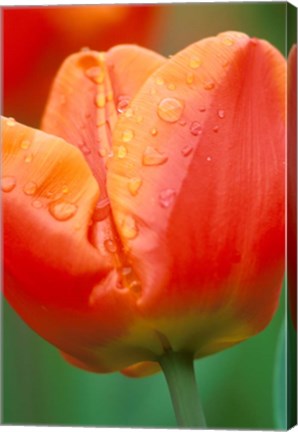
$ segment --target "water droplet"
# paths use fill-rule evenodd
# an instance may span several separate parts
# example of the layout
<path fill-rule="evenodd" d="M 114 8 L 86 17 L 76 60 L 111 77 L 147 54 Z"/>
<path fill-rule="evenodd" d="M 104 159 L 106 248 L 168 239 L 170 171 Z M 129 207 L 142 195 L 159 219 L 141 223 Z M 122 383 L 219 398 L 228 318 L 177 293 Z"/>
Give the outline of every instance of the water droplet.
<path fill-rule="evenodd" d="M 186 76 L 186 83 L 190 85 L 194 82 L 194 74 L 192 73 L 188 73 Z"/>
<path fill-rule="evenodd" d="M 118 98 L 117 107 L 117 111 L 118 113 L 122 113 L 126 111 L 130 102 L 130 98 L 126 96 L 121 96 Z"/>
<path fill-rule="evenodd" d="M 39 209 L 43 207 L 43 206 L 42 202 L 39 200 L 34 200 L 34 202 L 33 200 L 31 204 L 34 208 Z"/>
<path fill-rule="evenodd" d="M 26 195 L 34 195 L 36 193 L 37 189 L 37 184 L 35 182 L 31 181 L 29 182 L 24 186 L 23 190 Z"/>
<path fill-rule="evenodd" d="M 187 145 L 183 147 L 181 151 L 182 155 L 186 157 L 191 154 L 192 150 L 193 152 L 193 147 L 191 145 L 187 144 Z"/>
<path fill-rule="evenodd" d="M 152 136 L 156 136 L 158 133 L 158 132 L 157 128 L 152 128 L 151 130 L 151 134 Z"/>
<path fill-rule="evenodd" d="M 191 123 L 190 127 L 190 131 L 192 135 L 197 136 L 202 133 L 202 128 L 199 122 L 195 121 Z"/>
<path fill-rule="evenodd" d="M 155 82 L 156 84 L 161 86 L 162 85 L 164 84 L 164 79 L 161 77 L 156 77 Z"/>
<path fill-rule="evenodd" d="M 232 38 L 228 37 L 226 37 L 222 39 L 222 43 L 227 46 L 230 46 L 234 44 L 235 42 Z"/>
<path fill-rule="evenodd" d="M 107 251 L 107 252 L 112 253 L 116 253 L 117 251 L 117 246 L 115 242 L 111 239 L 108 239 L 104 241 L 104 246 Z"/>
<path fill-rule="evenodd" d="M 109 92 L 106 96 L 106 101 L 109 102 L 113 101 L 114 95 L 113 97 L 113 92 Z"/>
<path fill-rule="evenodd" d="M 92 81 L 96 84 L 102 84 L 104 81 L 104 72 L 100 66 L 95 66 L 90 68 L 85 71 L 85 75 Z"/>
<path fill-rule="evenodd" d="M 129 129 L 122 131 L 122 141 L 126 143 L 128 143 L 133 139 L 134 135 L 134 134 L 133 130 Z"/>
<path fill-rule="evenodd" d="M 1 188 L 3 192 L 9 192 L 13 190 L 15 188 L 16 184 L 16 180 L 14 177 L 10 176 L 3 176 L 1 180 Z"/>
<path fill-rule="evenodd" d="M 205 112 L 206 110 L 206 108 L 204 107 L 202 107 L 200 108 L 199 109 L 200 112 Z"/>
<path fill-rule="evenodd" d="M 219 109 L 217 113 L 219 118 L 222 119 L 225 117 L 225 111 L 223 109 Z"/>
<path fill-rule="evenodd" d="M 10 127 L 11 127 L 15 126 L 16 122 L 14 118 L 11 117 L 6 120 L 6 125 Z"/>
<path fill-rule="evenodd" d="M 168 158 L 165 154 L 160 152 L 156 149 L 154 147 L 148 146 L 147 147 L 144 152 L 143 157 L 143 164 L 147 166 L 153 166 L 160 165 L 164 163 L 168 160 Z"/>
<path fill-rule="evenodd" d="M 49 207 L 49 211 L 52 216 L 56 219 L 60 221 L 64 221 L 68 220 L 74 216 L 77 210 L 77 206 L 71 203 L 64 201 L 55 201 L 57 202 L 52 202 Z"/>
<path fill-rule="evenodd" d="M 173 123 L 179 120 L 182 114 L 184 107 L 183 103 L 179 100 L 174 98 L 165 98 L 159 103 L 157 111 L 159 117 L 163 120 L 167 122 Z"/>
<path fill-rule="evenodd" d="M 98 152 L 101 157 L 106 157 L 107 155 L 107 150 L 104 148 L 100 148 Z"/>
<path fill-rule="evenodd" d="M 162 191 L 159 196 L 159 202 L 161 206 L 161 207 L 166 208 L 170 207 L 172 204 L 176 195 L 176 192 L 172 189 L 167 189 L 163 191 Z"/>
<path fill-rule="evenodd" d="M 123 276 L 127 276 L 132 273 L 132 268 L 130 267 L 123 267 L 121 270 L 121 272 Z"/>
<path fill-rule="evenodd" d="M 139 124 L 141 124 L 143 120 L 143 116 L 142 115 L 138 115 L 136 119 L 136 122 Z"/>
<path fill-rule="evenodd" d="M 133 239 L 137 236 L 138 232 L 135 219 L 132 216 L 128 215 L 127 215 L 122 222 L 121 229 L 123 236 L 127 238 L 128 239 Z"/>
<path fill-rule="evenodd" d="M 215 85 L 214 82 L 210 81 L 207 81 L 204 85 L 204 89 L 207 90 L 211 90 L 213 89 Z"/>
<path fill-rule="evenodd" d="M 176 89 L 176 85 L 173 83 L 169 83 L 167 87 L 169 90 L 175 90 Z"/>
<path fill-rule="evenodd" d="M 217 125 L 213 127 L 213 132 L 217 133 L 219 131 L 219 127 Z"/>
<path fill-rule="evenodd" d="M 132 108 L 128 108 L 125 112 L 125 116 L 128 118 L 134 117 L 133 116 L 134 112 L 133 112 Z"/>
<path fill-rule="evenodd" d="M 139 293 L 141 290 L 141 285 L 140 281 L 136 280 L 134 280 L 129 284 L 129 288 L 132 292 L 137 293 Z"/>
<path fill-rule="evenodd" d="M 142 184 L 142 179 L 138 177 L 133 177 L 135 178 L 131 178 L 128 182 L 128 187 L 129 191 L 133 196 L 137 195 L 138 192 Z"/>
<path fill-rule="evenodd" d="M 85 144 L 84 144 L 79 147 L 81 151 L 84 155 L 87 155 L 91 154 L 91 151 L 89 147 Z"/>
<path fill-rule="evenodd" d="M 102 108 L 105 107 L 106 102 L 106 98 L 104 94 L 102 93 L 101 93 L 97 95 L 95 99 L 95 103 L 98 108 Z"/>
<path fill-rule="evenodd" d="M 68 194 L 69 190 L 69 187 L 67 185 L 63 185 L 62 188 L 62 193 L 64 194 Z"/>
<path fill-rule="evenodd" d="M 258 44 L 258 39 L 254 38 L 251 38 L 250 41 L 253 46 L 257 46 Z"/>
<path fill-rule="evenodd" d="M 20 147 L 22 148 L 20 149 L 26 150 L 30 147 L 31 143 L 29 140 L 25 139 L 21 142 Z"/>
<path fill-rule="evenodd" d="M 212 160 L 212 158 L 210 156 L 206 158 L 208 162 Z"/>
<path fill-rule="evenodd" d="M 125 158 L 127 154 L 127 150 L 125 146 L 122 145 L 117 148 L 117 157 L 121 159 Z"/>
<path fill-rule="evenodd" d="M 31 163 L 33 159 L 33 155 L 31 154 L 27 155 L 24 159 L 24 162 L 27 163 Z"/>
<path fill-rule="evenodd" d="M 201 61 L 198 57 L 194 56 L 190 59 L 189 65 L 192 69 L 196 69 L 200 66 L 202 62 Z"/>

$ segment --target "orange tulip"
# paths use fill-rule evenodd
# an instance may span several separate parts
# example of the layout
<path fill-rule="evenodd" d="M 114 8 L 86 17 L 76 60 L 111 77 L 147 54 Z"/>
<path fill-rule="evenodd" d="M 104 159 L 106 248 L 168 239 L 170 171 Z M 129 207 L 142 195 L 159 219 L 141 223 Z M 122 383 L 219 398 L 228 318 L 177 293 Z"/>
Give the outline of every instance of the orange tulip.
<path fill-rule="evenodd" d="M 261 331 L 269 322 L 277 307 L 284 270 L 284 212 L 285 60 L 278 51 L 265 41 L 251 39 L 244 34 L 229 32 L 193 44 L 169 59 L 135 46 L 118 46 L 105 53 L 86 51 L 69 57 L 62 66 L 55 80 L 43 120 L 43 132 L 18 124 L 12 119 L 3 119 L 3 173 L 5 294 L 12 306 L 32 328 L 62 351 L 67 359 L 79 367 L 98 372 L 122 370 L 130 376 L 141 376 L 158 370 L 160 357 L 165 351 L 188 352 L 197 358 L 216 352 L 240 342 Z"/>

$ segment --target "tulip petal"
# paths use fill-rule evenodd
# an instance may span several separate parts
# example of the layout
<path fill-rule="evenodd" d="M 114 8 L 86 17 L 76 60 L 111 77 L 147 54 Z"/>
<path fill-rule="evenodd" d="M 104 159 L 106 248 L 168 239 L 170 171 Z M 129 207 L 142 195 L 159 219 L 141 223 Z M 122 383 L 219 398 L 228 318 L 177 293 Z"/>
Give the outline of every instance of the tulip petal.
<path fill-rule="evenodd" d="M 196 349 L 196 356 L 202 356 L 239 342 L 261 330 L 268 323 L 277 305 L 284 268 L 284 128 L 285 106 L 284 96 L 285 62 L 280 53 L 265 41 L 256 40 L 239 33 L 229 32 L 197 42 L 174 56 L 149 77 L 131 104 L 132 118 L 119 117 L 113 137 L 115 156 L 108 167 L 108 190 L 114 219 L 121 239 L 128 252 L 128 260 L 140 284 L 138 308 L 153 328 L 159 331 L 173 349 Z M 137 117 L 144 118 L 140 125 L 136 121 Z"/>
<path fill-rule="evenodd" d="M 98 185 L 82 155 L 75 147 L 58 138 L 19 124 L 12 119 L 2 118 L 1 125 L 3 148 L 3 170 L 2 175 L 4 238 L 5 294 L 8 301 L 26 322 L 43 337 L 78 361 L 103 372 L 122 368 L 152 356 L 147 350 L 153 347 L 152 337 L 135 324 L 134 304 L 130 295 L 118 288 L 119 276 L 114 267 L 113 254 L 104 249 L 98 250 L 92 246 L 88 238 L 89 226 L 94 209 L 100 193 Z M 144 335 L 149 344 L 144 348 L 138 341 Z"/>

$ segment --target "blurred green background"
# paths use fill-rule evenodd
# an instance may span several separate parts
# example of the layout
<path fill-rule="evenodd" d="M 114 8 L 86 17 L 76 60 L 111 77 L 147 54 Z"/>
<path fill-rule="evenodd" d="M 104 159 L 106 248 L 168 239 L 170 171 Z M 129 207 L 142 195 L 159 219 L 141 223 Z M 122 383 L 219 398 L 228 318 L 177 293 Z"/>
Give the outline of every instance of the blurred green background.
<path fill-rule="evenodd" d="M 139 12 L 133 17 L 126 11 L 115 19 L 105 11 L 104 20 L 109 23 L 109 28 L 104 34 L 104 25 L 96 27 L 91 35 L 87 15 L 85 31 L 76 29 L 76 24 L 64 34 L 63 20 L 67 21 L 68 8 L 58 10 L 42 8 L 15 10 L 4 10 L 4 114 L 33 126 L 38 126 L 54 71 L 66 55 L 86 45 L 98 50 L 105 49 L 114 44 L 127 42 L 142 44 L 165 55 L 170 55 L 199 39 L 227 30 L 238 30 L 269 41 L 285 55 L 286 3 L 182 4 L 144 7 L 124 6 Z M 141 379 L 126 378 L 119 373 L 107 375 L 97 375 L 76 369 L 63 361 L 57 350 L 31 331 L 4 301 L 3 308 L 3 423 L 9 424 L 90 425 L 150 427 L 175 427 L 176 423 L 164 377 L 160 374 Z M 264 429 L 285 428 L 285 417 L 282 403 L 285 392 L 285 303 L 283 294 L 277 313 L 269 326 L 259 335 L 230 349 L 196 362 L 197 380 L 209 428 Z M 31 60 L 27 72 L 26 66 L 16 54 L 22 51 L 22 46 Z M 48 23 L 43 30 L 28 24 L 34 22 L 37 13 L 39 21 L 46 18 Z M 15 69 L 23 70 L 23 80 L 13 76 Z M 55 14 L 60 15 L 59 24 L 52 25 L 50 21 Z M 63 51 L 56 43 L 63 33 Z M 135 32 L 126 33 L 126 29 L 136 25 Z M 42 40 L 41 48 L 35 46 L 36 39 Z M 24 26 L 15 26 L 22 20 Z M 37 72 L 40 80 L 34 79 Z M 27 95 L 31 95 L 30 104 Z M 98 13 L 100 22 L 100 5 Z"/>

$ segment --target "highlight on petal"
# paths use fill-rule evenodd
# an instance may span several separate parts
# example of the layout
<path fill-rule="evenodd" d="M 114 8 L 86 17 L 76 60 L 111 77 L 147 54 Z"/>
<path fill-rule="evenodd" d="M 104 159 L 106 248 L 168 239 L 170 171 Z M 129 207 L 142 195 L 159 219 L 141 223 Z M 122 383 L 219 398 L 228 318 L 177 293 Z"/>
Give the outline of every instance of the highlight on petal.
<path fill-rule="evenodd" d="M 277 305 L 284 269 L 284 136 L 285 102 L 284 98 L 285 62 L 280 53 L 267 42 L 250 38 L 241 33 L 229 32 L 193 44 L 170 59 L 149 77 L 131 103 L 132 117 L 119 117 L 113 137 L 114 153 L 121 151 L 122 157 L 114 157 L 109 166 L 107 176 L 112 211 L 121 240 L 128 251 L 128 260 L 140 282 L 138 308 L 151 326 L 165 335 L 173 349 L 196 349 L 196 356 L 202 356 L 238 342 L 259 331 L 268 323 Z M 130 131 L 131 140 L 125 141 L 126 131 Z M 138 124 L 137 117 L 144 119 Z"/>
<path fill-rule="evenodd" d="M 75 147 L 58 138 L 24 126 L 11 119 L 3 118 L 1 122 L 3 149 L 2 186 L 3 198 L 5 289 L 6 298 L 23 319 L 40 335 L 78 361 L 91 367 L 96 364 L 97 371 L 105 372 L 125 367 L 135 362 L 150 358 L 157 344 L 141 325 L 136 325 L 137 316 L 133 312 L 134 304 L 130 296 L 119 289 L 119 276 L 114 267 L 113 254 L 103 247 L 99 250 L 93 247 L 88 238 L 89 226 L 100 192 L 96 181 L 83 157 Z M 145 348 L 138 340 L 142 338 L 146 340 Z"/>

